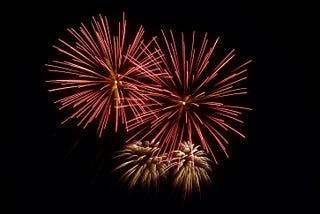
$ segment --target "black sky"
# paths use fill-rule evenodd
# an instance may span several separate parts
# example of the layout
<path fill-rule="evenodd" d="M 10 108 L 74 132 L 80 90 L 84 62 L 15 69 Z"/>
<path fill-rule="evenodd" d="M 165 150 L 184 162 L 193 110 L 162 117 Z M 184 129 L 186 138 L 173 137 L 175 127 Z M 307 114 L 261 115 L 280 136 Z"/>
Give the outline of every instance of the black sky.
<path fill-rule="evenodd" d="M 213 213 L 232 213 L 237 212 L 260 213 L 266 211 L 302 209 L 306 211 L 313 203 L 311 193 L 316 193 L 314 186 L 316 179 L 316 153 L 313 149 L 313 140 L 304 133 L 306 124 L 301 112 L 312 113 L 305 109 L 304 100 L 304 77 L 309 74 L 304 61 L 307 57 L 308 33 L 305 16 L 300 15 L 304 9 L 300 4 L 280 4 L 269 1 L 262 2 L 238 1 L 166 1 L 104 1 L 92 0 L 87 2 L 55 1 L 30 2 L 16 5 L 12 12 L 17 18 L 14 22 L 14 43 L 18 60 L 14 64 L 17 82 L 16 97 L 16 162 L 14 172 L 16 184 L 15 205 L 19 213 L 83 213 L 103 213 L 128 211 L 147 213 L 159 211 L 167 212 L 206 211 Z M 46 71 L 44 64 L 49 62 L 54 52 L 52 45 L 67 34 L 66 28 L 73 27 L 78 28 L 80 23 L 89 21 L 91 16 L 99 14 L 106 15 L 110 22 L 120 20 L 122 12 L 126 13 L 128 26 L 135 28 L 143 24 L 147 37 L 160 33 L 160 29 L 171 29 L 188 33 L 194 30 L 200 33 L 208 32 L 211 39 L 221 36 L 223 46 L 236 49 L 241 57 L 254 60 L 248 72 L 250 103 L 254 110 L 249 113 L 247 141 L 232 144 L 230 159 L 224 161 L 216 169 L 213 179 L 213 187 L 205 190 L 202 199 L 196 198 L 185 203 L 165 191 L 156 196 L 136 193 L 131 195 L 119 187 L 113 186 L 111 177 L 108 173 L 108 160 L 100 169 L 97 161 L 97 140 L 93 133 L 80 130 L 71 125 L 63 126 L 59 124 L 64 116 L 53 103 L 45 85 Z M 80 143 L 71 155 L 65 158 L 66 154 L 75 142 Z M 106 141 L 115 142 L 119 139 L 120 135 L 110 135 Z"/>

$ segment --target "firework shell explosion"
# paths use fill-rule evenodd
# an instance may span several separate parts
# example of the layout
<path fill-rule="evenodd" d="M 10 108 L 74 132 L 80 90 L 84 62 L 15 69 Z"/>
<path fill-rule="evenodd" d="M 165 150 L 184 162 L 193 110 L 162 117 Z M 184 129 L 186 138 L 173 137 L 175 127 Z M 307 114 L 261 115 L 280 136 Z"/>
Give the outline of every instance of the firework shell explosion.
<path fill-rule="evenodd" d="M 211 183 L 210 173 L 212 172 L 211 164 L 211 160 L 207 157 L 207 153 L 203 150 L 200 149 L 200 145 L 195 146 L 195 145 L 185 141 L 181 143 L 181 147 L 179 150 L 175 150 L 173 154 L 173 158 L 170 164 L 172 183 L 173 188 L 177 190 L 181 195 L 184 199 L 188 196 L 192 195 L 193 192 L 201 193 L 201 186 L 205 184 L 206 185 L 210 185 Z"/>
<path fill-rule="evenodd" d="M 161 178 L 166 179 L 167 166 L 167 162 L 166 155 L 159 156 L 155 155 L 158 149 L 159 142 L 153 142 L 145 141 L 143 142 L 139 141 L 130 144 L 126 144 L 123 149 L 116 152 L 114 158 L 116 160 L 120 160 L 120 164 L 115 168 L 114 168 L 113 172 L 121 175 L 119 180 L 124 183 L 128 185 L 129 189 L 132 189 L 137 186 L 142 187 L 148 189 L 153 189 L 158 190 L 160 184 Z"/>
<path fill-rule="evenodd" d="M 226 133 L 239 135 L 244 138 L 246 136 L 237 129 L 245 122 L 240 117 L 244 111 L 251 109 L 233 102 L 239 101 L 239 97 L 247 94 L 247 88 L 243 86 L 246 79 L 247 67 L 251 60 L 238 64 L 235 60 L 235 50 L 231 50 L 223 55 L 219 54 L 215 54 L 220 39 L 219 37 L 210 44 L 206 33 L 201 41 L 197 39 L 194 31 L 190 43 L 185 42 L 184 32 L 178 41 L 171 29 L 167 35 L 162 29 L 163 40 L 156 41 L 157 47 L 160 51 L 161 63 L 157 64 L 160 71 L 167 74 L 167 78 L 161 79 L 162 92 L 153 94 L 159 105 L 155 105 L 150 111 L 146 111 L 138 116 L 143 119 L 143 123 L 137 123 L 134 120 L 128 121 L 128 129 L 131 134 L 127 141 L 149 139 L 161 142 L 158 153 L 167 153 L 170 158 L 176 149 L 181 147 L 181 142 L 188 141 L 192 144 L 197 143 L 213 158 L 215 163 L 218 164 L 217 154 L 222 152 L 225 156 L 229 157 L 226 147 L 229 143 Z"/>
<path fill-rule="evenodd" d="M 61 97 L 55 101 L 61 108 L 72 113 L 61 123 L 63 124 L 71 120 L 78 120 L 78 126 L 85 128 L 94 121 L 98 121 L 97 133 L 100 138 L 107 129 L 109 123 L 114 123 L 114 132 L 118 132 L 119 124 L 124 125 L 128 135 L 124 147 L 115 153 L 114 159 L 119 162 L 112 172 L 120 176 L 120 181 L 127 184 L 130 190 L 137 186 L 148 189 L 158 189 L 161 181 L 166 180 L 169 174 L 172 186 L 185 198 L 193 192 L 201 192 L 201 184 L 211 184 L 210 174 L 212 170 L 211 163 L 218 164 L 218 152 L 229 158 L 227 147 L 229 140 L 226 136 L 227 133 L 234 133 L 244 138 L 246 136 L 238 129 L 244 122 L 240 117 L 243 112 L 251 109 L 233 101 L 239 101 L 238 97 L 247 94 L 247 89 L 244 85 L 247 75 L 247 66 L 251 60 L 240 63 L 235 63 L 235 49 L 221 55 L 218 49 L 220 37 L 210 44 L 207 33 L 199 41 L 193 31 L 190 42 L 186 42 L 183 32 L 178 40 L 171 29 L 168 33 L 161 29 L 162 39 L 154 37 L 146 43 L 143 38 L 144 30 L 141 25 L 131 42 L 126 40 L 126 20 L 123 12 L 123 19 L 118 24 L 118 34 L 112 36 L 107 18 L 104 16 L 92 17 L 91 29 L 84 24 L 77 30 L 71 28 L 67 30 L 74 40 L 70 42 L 59 39 L 59 46 L 53 46 L 65 59 L 55 60 L 46 65 L 51 74 L 55 74 L 56 78 L 47 81 L 52 87 L 48 92 L 58 92 Z"/>
<path fill-rule="evenodd" d="M 101 137 L 109 122 L 114 123 L 114 131 L 117 132 L 120 123 L 125 125 L 128 117 L 138 118 L 137 114 L 146 111 L 149 105 L 154 102 L 149 95 L 149 91 L 159 90 L 157 83 L 161 75 L 154 70 L 154 66 L 158 63 L 158 59 L 148 50 L 148 46 L 153 42 L 152 38 L 146 45 L 143 39 L 144 30 L 141 25 L 131 42 L 126 39 L 126 24 L 125 15 L 123 12 L 123 20 L 118 25 L 118 34 L 112 36 L 107 17 L 100 15 L 97 18 L 92 16 L 91 29 L 82 23 L 78 31 L 72 28 L 68 29 L 73 39 L 70 43 L 59 38 L 59 45 L 54 47 L 62 56 L 64 60 L 53 60 L 52 63 L 46 64 L 50 73 L 56 75 L 52 79 L 47 81 L 51 86 L 48 92 L 57 92 L 62 98 L 57 99 L 55 103 L 59 104 L 61 109 L 71 112 L 69 116 L 61 123 L 63 124 L 73 119 L 78 121 L 78 126 L 86 127 L 96 119 L 98 122 L 97 134 Z"/>
<path fill-rule="evenodd" d="M 120 176 L 119 181 L 127 185 L 128 189 L 132 189 L 138 187 L 146 188 L 147 190 L 151 189 L 158 190 L 161 182 L 171 182 L 171 186 L 182 196 L 183 200 L 194 193 L 194 192 L 201 193 L 201 188 L 204 184 L 209 185 L 211 184 L 210 173 L 212 172 L 211 161 L 207 156 L 206 152 L 200 149 L 200 145 L 195 146 L 189 142 L 183 141 L 179 150 L 174 150 L 172 159 L 169 161 L 166 155 L 158 156 L 154 154 L 158 151 L 159 142 L 138 141 L 126 145 L 120 150 L 115 153 L 114 159 L 119 161 L 119 164 L 114 168 L 113 172 L 118 176 Z"/>

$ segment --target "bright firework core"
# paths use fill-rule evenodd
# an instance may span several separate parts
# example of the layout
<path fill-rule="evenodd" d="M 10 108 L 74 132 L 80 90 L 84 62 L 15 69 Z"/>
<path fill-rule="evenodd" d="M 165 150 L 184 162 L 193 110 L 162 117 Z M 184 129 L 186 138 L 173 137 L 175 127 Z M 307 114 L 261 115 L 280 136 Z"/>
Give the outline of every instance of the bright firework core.
<path fill-rule="evenodd" d="M 115 80 L 113 80 L 114 85 L 112 86 L 115 88 L 120 89 L 122 86 L 121 82 L 122 83 L 117 77 Z"/>
<path fill-rule="evenodd" d="M 183 106 L 184 106 L 188 103 L 184 100 L 180 101 L 177 101 Z"/>
<path fill-rule="evenodd" d="M 185 96 L 184 98 L 180 98 L 182 99 L 178 101 L 180 103 L 181 107 L 187 107 L 187 105 L 194 105 L 196 104 L 192 102 L 192 99 L 190 99 L 190 96 Z"/>

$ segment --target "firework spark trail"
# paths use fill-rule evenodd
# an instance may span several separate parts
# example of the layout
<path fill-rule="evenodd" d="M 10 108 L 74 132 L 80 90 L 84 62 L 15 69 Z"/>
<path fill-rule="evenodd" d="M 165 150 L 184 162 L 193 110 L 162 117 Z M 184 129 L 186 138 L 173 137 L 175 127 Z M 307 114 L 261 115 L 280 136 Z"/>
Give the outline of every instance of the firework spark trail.
<path fill-rule="evenodd" d="M 167 72 L 169 77 L 161 80 L 161 87 L 164 89 L 159 93 L 153 94 L 160 103 L 158 106 L 153 106 L 151 111 L 145 111 L 138 115 L 145 123 L 137 123 L 133 120 L 128 120 L 128 130 L 132 133 L 130 138 L 126 141 L 149 139 L 161 142 L 159 152 L 168 153 L 170 158 L 174 152 L 183 141 L 200 142 L 205 151 L 210 154 L 216 163 L 218 163 L 217 153 L 219 149 L 228 157 L 226 146 L 229 142 L 223 133 L 230 130 L 242 137 L 246 137 L 236 127 L 244 122 L 239 118 L 243 111 L 251 109 L 240 105 L 234 105 L 229 98 L 247 94 L 247 89 L 241 86 L 246 79 L 247 65 L 252 61 L 250 60 L 238 65 L 234 65 L 235 50 L 232 50 L 220 59 L 219 63 L 210 63 L 220 57 L 215 54 L 219 41 L 218 37 L 210 47 L 207 34 L 205 34 L 201 43 L 199 51 L 196 47 L 198 43 L 195 36 L 195 32 L 193 32 L 191 46 L 186 46 L 189 45 L 185 41 L 184 33 L 181 33 L 181 42 L 179 46 L 175 39 L 173 32 L 170 30 L 169 36 L 162 31 L 164 47 L 157 40 L 156 43 L 162 63 L 157 65 L 162 72 Z"/>
<path fill-rule="evenodd" d="M 67 30 L 75 40 L 69 43 L 59 38 L 60 46 L 54 46 L 62 55 L 66 59 L 60 60 L 53 60 L 52 63 L 46 64 L 50 73 L 55 73 L 58 78 L 54 78 L 50 80 L 46 81 L 54 86 L 48 92 L 60 92 L 62 99 L 57 99 L 55 103 L 60 104 L 60 109 L 70 109 L 74 112 L 62 122 L 63 124 L 73 119 L 79 120 L 78 125 L 86 128 L 94 119 L 99 121 L 97 132 L 100 138 L 112 116 L 115 126 L 115 132 L 117 132 L 119 123 L 125 124 L 129 117 L 139 121 L 139 115 L 148 110 L 149 106 L 157 102 L 149 95 L 155 91 L 159 90 L 159 81 L 161 74 L 155 70 L 155 64 L 159 64 L 160 56 L 151 56 L 155 54 L 149 50 L 149 46 L 154 42 L 154 38 L 147 43 L 143 41 L 144 30 L 142 26 L 138 30 L 131 44 L 126 39 L 126 23 L 124 12 L 122 22 L 118 22 L 118 34 L 114 36 L 111 33 L 108 21 L 106 17 L 101 15 L 98 18 L 92 17 L 91 28 L 87 28 L 82 22 L 80 29 L 76 30 L 72 28 Z"/>

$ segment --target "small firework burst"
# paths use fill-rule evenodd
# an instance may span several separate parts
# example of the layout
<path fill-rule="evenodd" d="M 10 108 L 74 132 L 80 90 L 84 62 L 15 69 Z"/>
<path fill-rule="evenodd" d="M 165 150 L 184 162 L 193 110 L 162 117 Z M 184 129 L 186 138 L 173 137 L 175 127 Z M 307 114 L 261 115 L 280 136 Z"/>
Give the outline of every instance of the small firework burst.
<path fill-rule="evenodd" d="M 139 186 L 147 190 L 151 189 L 158 190 L 160 183 L 161 179 L 166 179 L 167 166 L 166 155 L 157 156 L 156 153 L 158 149 L 159 142 L 153 142 L 145 141 L 143 142 L 139 141 L 134 143 L 126 144 L 124 148 L 116 152 L 114 159 L 119 160 L 120 164 L 114 168 L 113 173 L 117 173 L 117 175 L 120 175 L 120 181 L 127 184 L 129 189 L 133 189 L 134 187 Z"/>
<path fill-rule="evenodd" d="M 229 157 L 225 146 L 230 143 L 224 133 L 231 131 L 243 137 L 246 136 L 237 129 L 243 122 L 240 115 L 249 108 L 239 104 L 238 96 L 247 94 L 247 89 L 244 85 L 246 79 L 247 65 L 252 61 L 250 60 L 240 64 L 234 61 L 235 55 L 235 49 L 223 54 L 215 54 L 219 40 L 218 38 L 210 44 L 206 33 L 202 40 L 197 40 L 194 31 L 190 43 L 185 42 L 185 37 L 183 32 L 178 44 L 172 30 L 168 36 L 162 31 L 163 38 L 162 43 L 156 40 L 157 48 L 161 58 L 161 63 L 157 64 L 161 72 L 167 73 L 168 78 L 163 78 L 161 84 L 162 92 L 153 94 L 160 104 L 155 106 L 149 111 L 143 112 L 139 116 L 145 123 L 137 123 L 133 120 L 129 121 L 128 130 L 132 131 L 128 140 L 151 139 L 162 142 L 159 146 L 159 154 L 163 152 L 168 154 L 169 158 L 172 156 L 174 150 L 180 148 L 183 141 L 190 141 L 191 144 L 195 143 L 200 144 L 205 151 L 213 158 L 215 163 L 218 164 L 218 153 L 222 152 L 225 156 Z"/>
<path fill-rule="evenodd" d="M 141 25 L 136 34 L 131 34 L 128 36 L 134 36 L 132 42 L 128 41 L 126 34 L 126 24 L 125 15 L 123 12 L 123 21 L 118 23 L 118 35 L 112 35 L 107 18 L 101 15 L 96 18 L 92 16 L 91 28 L 86 27 L 83 22 L 79 30 L 67 29 L 73 39 L 69 42 L 59 39 L 60 45 L 54 47 L 62 55 L 63 59 L 59 60 L 53 60 L 51 64 L 46 64 L 50 73 L 57 75 L 47 82 L 53 85 L 49 92 L 61 92 L 57 95 L 63 96 L 55 102 L 60 104 L 60 109 L 67 109 L 72 113 L 61 123 L 63 124 L 73 119 L 78 120 L 78 126 L 85 128 L 94 120 L 98 121 L 97 132 L 100 138 L 111 118 L 115 128 L 116 133 L 120 122 L 125 125 L 128 117 L 137 119 L 137 114 L 145 111 L 152 101 L 148 93 L 149 90 L 155 90 L 159 87 L 156 84 L 160 75 L 153 71 L 154 65 L 158 63 L 156 57 L 151 57 L 152 53 L 148 50 L 148 46 L 153 42 L 153 39 L 146 43 L 143 41 L 144 30 Z"/>
<path fill-rule="evenodd" d="M 180 145 L 180 149 L 173 152 L 173 157 L 170 164 L 172 183 L 174 189 L 181 193 L 181 196 L 185 199 L 189 195 L 194 192 L 201 193 L 201 185 L 210 185 L 211 183 L 210 173 L 212 172 L 211 164 L 211 160 L 207 157 L 207 153 L 203 150 L 200 149 L 200 145 L 195 146 L 195 145 L 189 142 L 184 141 Z"/>

